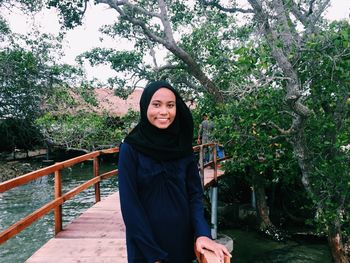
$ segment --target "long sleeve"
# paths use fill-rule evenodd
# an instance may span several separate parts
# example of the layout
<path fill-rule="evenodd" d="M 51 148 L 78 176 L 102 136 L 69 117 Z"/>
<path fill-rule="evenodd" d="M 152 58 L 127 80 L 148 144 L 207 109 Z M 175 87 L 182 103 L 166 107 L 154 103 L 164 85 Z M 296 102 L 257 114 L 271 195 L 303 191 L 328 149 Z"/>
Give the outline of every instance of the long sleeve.
<path fill-rule="evenodd" d="M 137 154 L 128 144 L 124 143 L 121 147 L 119 156 L 118 169 L 119 187 L 121 207 L 122 214 L 126 229 L 128 248 L 128 262 L 142 262 L 153 263 L 159 260 L 163 260 L 167 257 L 167 253 L 160 248 L 156 242 L 143 206 L 142 205 L 139 198 L 136 178 L 137 172 Z"/>
<path fill-rule="evenodd" d="M 202 138 L 202 133 L 203 127 L 202 129 L 202 124 L 199 125 L 198 134 L 198 139 Z"/>
<path fill-rule="evenodd" d="M 189 165 L 187 172 L 187 189 L 189 197 L 191 217 L 191 221 L 194 228 L 194 232 L 195 238 L 202 236 L 206 236 L 211 238 L 210 230 L 208 225 L 204 217 L 203 197 L 204 197 L 198 169 L 196 162 L 193 160 Z"/>

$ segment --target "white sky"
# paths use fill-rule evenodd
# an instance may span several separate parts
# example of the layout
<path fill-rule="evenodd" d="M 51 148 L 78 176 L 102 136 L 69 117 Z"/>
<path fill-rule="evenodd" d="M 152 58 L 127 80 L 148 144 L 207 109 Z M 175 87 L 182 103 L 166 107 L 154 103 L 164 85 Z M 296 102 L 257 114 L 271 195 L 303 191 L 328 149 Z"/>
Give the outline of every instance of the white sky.
<path fill-rule="evenodd" d="M 65 55 L 61 61 L 70 64 L 75 64 L 75 57 L 81 53 L 89 50 L 95 47 L 120 47 L 120 49 L 130 49 L 131 45 L 126 42 L 121 40 L 119 41 L 113 40 L 99 33 L 98 30 L 102 25 L 110 24 L 117 20 L 117 12 L 106 5 L 100 4 L 96 6 L 90 5 L 89 6 L 85 15 L 83 25 L 76 28 L 67 33 L 64 43 L 63 42 Z M 9 18 L 11 29 L 13 32 L 20 33 L 25 33 L 29 31 L 31 27 L 35 25 L 40 27 L 44 32 L 56 34 L 59 30 L 60 25 L 59 25 L 57 16 L 54 10 L 46 10 L 35 15 L 35 20 L 29 18 L 25 19 L 19 11 L 12 12 Z M 350 0 L 331 0 L 331 7 L 327 10 L 326 17 L 331 20 L 340 19 L 350 19 Z M 86 64 L 87 76 L 90 80 L 95 77 L 103 81 L 107 79 L 108 77 L 116 74 L 114 71 L 110 70 L 108 66 L 102 66 L 93 68 Z M 103 37 L 104 41 L 100 42 L 99 37 Z"/>

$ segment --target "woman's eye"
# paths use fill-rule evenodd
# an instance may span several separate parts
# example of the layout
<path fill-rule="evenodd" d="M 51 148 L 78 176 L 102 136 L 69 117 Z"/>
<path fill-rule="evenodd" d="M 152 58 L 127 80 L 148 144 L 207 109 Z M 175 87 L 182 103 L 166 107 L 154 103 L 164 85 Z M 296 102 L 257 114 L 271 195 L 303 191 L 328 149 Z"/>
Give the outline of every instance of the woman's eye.
<path fill-rule="evenodd" d="M 155 107 L 159 107 L 160 105 L 160 103 L 153 103 L 152 105 Z"/>
<path fill-rule="evenodd" d="M 168 104 L 169 109 L 170 108 L 172 108 L 176 105 L 174 104 Z"/>

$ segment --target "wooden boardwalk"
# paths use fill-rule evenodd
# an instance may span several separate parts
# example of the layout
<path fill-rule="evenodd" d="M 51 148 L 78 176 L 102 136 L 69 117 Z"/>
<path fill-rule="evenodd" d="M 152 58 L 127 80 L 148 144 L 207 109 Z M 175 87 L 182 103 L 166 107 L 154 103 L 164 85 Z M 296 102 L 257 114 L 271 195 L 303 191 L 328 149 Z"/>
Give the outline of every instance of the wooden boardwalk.
<path fill-rule="evenodd" d="M 87 210 L 80 216 L 74 220 L 59 233 L 45 244 L 26 261 L 28 263 L 71 263 L 75 262 L 86 263 L 127 263 L 126 247 L 125 240 L 125 228 L 121 214 L 119 200 L 119 193 L 115 193 L 102 200 Z M 204 175 L 204 185 L 210 184 L 214 176 L 213 170 L 206 168 Z M 218 170 L 217 176 L 220 177 L 225 172 Z M 209 262 L 215 262 L 215 259 Z"/>

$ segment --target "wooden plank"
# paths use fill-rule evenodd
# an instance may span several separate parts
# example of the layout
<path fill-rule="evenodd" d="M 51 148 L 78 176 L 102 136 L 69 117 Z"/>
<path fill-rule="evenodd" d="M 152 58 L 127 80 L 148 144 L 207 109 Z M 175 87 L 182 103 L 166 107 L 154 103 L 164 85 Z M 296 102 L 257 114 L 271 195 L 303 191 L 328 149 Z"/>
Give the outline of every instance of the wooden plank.
<path fill-rule="evenodd" d="M 30 257 L 26 262 L 31 263 L 81 262 L 92 263 L 99 262 L 112 263 L 127 263 L 126 247 L 125 240 L 125 229 L 120 210 L 119 201 L 119 194 L 115 193 L 96 204 L 76 219 L 55 237 L 53 238 Z"/>
<path fill-rule="evenodd" d="M 206 189 L 211 186 L 211 185 L 215 183 L 215 180 L 214 169 L 208 167 L 204 169 L 204 188 Z M 216 176 L 218 181 L 224 174 L 224 171 L 220 169 L 217 169 L 217 174 Z"/>
<path fill-rule="evenodd" d="M 30 263 L 71 263 L 75 262 L 94 263 L 127 263 L 126 247 L 124 239 L 108 238 L 104 239 L 99 238 L 75 239 L 55 239 L 51 239 L 43 248 L 39 250 L 25 262 Z"/>

